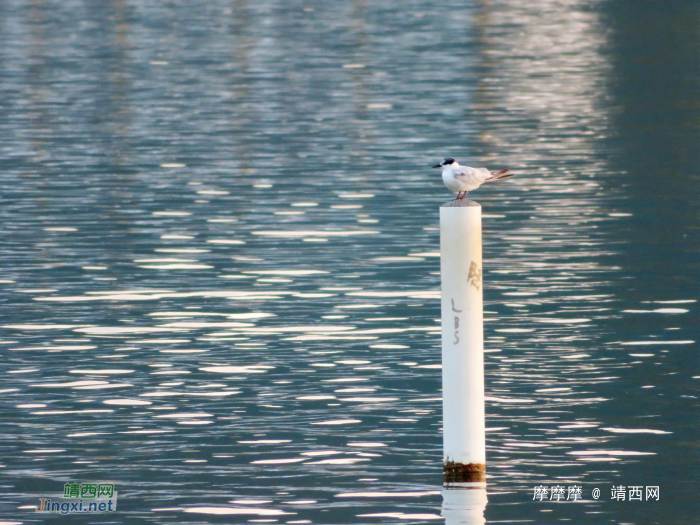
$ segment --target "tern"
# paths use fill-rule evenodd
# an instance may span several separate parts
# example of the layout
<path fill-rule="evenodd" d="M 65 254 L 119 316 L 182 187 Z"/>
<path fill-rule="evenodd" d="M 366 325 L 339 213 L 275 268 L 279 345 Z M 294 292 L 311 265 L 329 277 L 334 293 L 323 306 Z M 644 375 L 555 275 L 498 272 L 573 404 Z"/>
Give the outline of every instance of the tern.
<path fill-rule="evenodd" d="M 442 168 L 442 176 L 445 186 L 451 191 L 457 194 L 457 199 L 460 200 L 464 199 L 467 193 L 480 187 L 483 183 L 506 178 L 513 176 L 514 174 L 505 169 L 498 171 L 491 171 L 486 168 L 474 168 L 466 166 L 461 166 L 454 158 L 446 158 L 439 164 L 432 167 L 435 168 Z"/>

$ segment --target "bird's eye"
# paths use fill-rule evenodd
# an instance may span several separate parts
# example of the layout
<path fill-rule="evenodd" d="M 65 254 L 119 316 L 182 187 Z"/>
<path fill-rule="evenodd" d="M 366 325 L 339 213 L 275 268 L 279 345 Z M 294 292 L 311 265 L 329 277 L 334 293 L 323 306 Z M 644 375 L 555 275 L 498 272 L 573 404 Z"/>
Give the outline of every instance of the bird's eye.
<path fill-rule="evenodd" d="M 448 165 L 454 163 L 454 159 L 450 158 L 445 158 L 443 162 L 444 165 Z"/>

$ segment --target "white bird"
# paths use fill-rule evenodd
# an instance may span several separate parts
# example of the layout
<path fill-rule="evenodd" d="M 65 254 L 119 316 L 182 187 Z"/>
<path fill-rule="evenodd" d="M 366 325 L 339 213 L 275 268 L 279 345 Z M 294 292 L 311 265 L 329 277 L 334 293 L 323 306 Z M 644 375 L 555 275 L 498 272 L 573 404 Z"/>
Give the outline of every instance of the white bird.
<path fill-rule="evenodd" d="M 443 168 L 442 176 L 445 186 L 451 191 L 457 194 L 457 199 L 464 199 L 467 192 L 477 189 L 485 182 L 507 178 L 515 175 L 507 169 L 493 172 L 485 168 L 474 168 L 466 166 L 461 166 L 457 161 L 452 158 L 446 158 L 439 164 L 432 167 L 435 168 Z"/>

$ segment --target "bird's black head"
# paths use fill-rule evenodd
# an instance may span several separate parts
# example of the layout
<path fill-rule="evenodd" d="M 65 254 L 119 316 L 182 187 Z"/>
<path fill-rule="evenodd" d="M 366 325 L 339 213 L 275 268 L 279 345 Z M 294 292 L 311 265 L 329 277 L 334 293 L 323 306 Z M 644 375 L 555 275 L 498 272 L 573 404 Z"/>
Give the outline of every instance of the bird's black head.
<path fill-rule="evenodd" d="M 453 164 L 456 161 L 452 158 L 445 158 L 441 163 L 434 166 L 432 167 L 434 168 L 438 168 Z"/>

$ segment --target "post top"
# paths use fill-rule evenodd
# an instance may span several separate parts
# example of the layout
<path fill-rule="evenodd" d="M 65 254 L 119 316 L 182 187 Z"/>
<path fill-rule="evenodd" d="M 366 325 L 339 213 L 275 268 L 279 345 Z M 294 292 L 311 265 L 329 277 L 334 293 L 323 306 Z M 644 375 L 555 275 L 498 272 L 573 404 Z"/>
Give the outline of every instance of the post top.
<path fill-rule="evenodd" d="M 441 207 L 480 207 L 480 204 L 475 201 L 471 200 L 463 199 L 454 199 L 442 205 Z"/>

